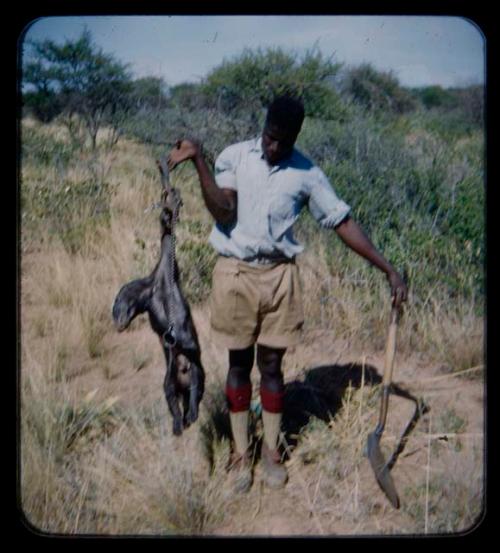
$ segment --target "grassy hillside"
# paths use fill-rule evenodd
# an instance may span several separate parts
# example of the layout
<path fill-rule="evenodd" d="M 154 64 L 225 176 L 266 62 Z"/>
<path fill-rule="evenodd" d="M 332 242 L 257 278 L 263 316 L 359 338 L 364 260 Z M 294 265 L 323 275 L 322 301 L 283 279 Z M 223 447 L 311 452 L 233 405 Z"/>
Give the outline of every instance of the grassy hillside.
<path fill-rule="evenodd" d="M 304 342 L 285 356 L 288 415 L 283 437 L 288 445 L 290 482 L 282 492 L 262 489 L 258 476 L 248 498 L 233 498 L 226 484 L 225 467 L 229 452 L 227 414 L 222 393 L 227 355 L 211 342 L 207 319 L 207 301 L 215 255 L 206 241 L 212 221 L 204 206 L 194 170 L 186 165 L 171 175 L 183 198 L 177 249 L 183 287 L 192 305 L 207 372 L 207 389 L 199 422 L 179 439 L 174 437 L 161 388 L 164 371 L 161 349 L 143 316 L 126 333 L 117 335 L 109 313 L 115 294 L 124 282 L 150 273 L 159 255 L 158 210 L 149 209 L 159 198 L 160 185 L 155 162 L 159 147 L 132 138 L 122 139 L 114 150 L 89 152 L 72 145 L 62 126 L 23 120 L 21 200 L 21 341 L 20 384 L 21 408 L 21 504 L 28 521 L 42 531 L 70 534 L 305 534 L 409 534 L 459 532 L 469 528 L 481 513 L 483 488 L 483 405 L 484 199 L 483 130 L 455 125 L 442 112 L 429 110 L 387 119 L 355 110 L 348 123 L 307 119 L 298 145 L 322 166 L 340 196 L 352 205 L 354 214 L 392 264 L 408 273 L 410 293 L 398 336 L 395 379 L 432 408 L 420 421 L 393 471 L 403 504 L 395 513 L 377 488 L 363 450 L 367 434 L 375 428 L 389 304 L 389 288 L 383 276 L 345 248 L 333 233 L 323 232 L 305 212 L 298 225 L 297 235 L 308 247 L 299 260 L 305 298 L 306 322 Z M 394 396 L 382 447 L 390 453 L 411 415 L 412 403 Z M 314 411 L 306 400 L 320 393 L 325 408 Z M 261 419 L 254 417 L 255 433 L 261 437 Z"/>

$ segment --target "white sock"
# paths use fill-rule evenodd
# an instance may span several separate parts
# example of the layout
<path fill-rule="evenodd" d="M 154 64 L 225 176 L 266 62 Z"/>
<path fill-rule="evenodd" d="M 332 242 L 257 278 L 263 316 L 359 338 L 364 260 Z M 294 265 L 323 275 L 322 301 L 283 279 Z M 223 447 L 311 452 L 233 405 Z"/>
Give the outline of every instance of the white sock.
<path fill-rule="evenodd" d="M 277 448 L 280 429 L 282 417 L 282 413 L 271 413 L 262 409 L 262 416 L 264 431 L 264 439 L 269 449 L 274 450 Z"/>
<path fill-rule="evenodd" d="M 232 433 L 235 444 L 235 449 L 240 455 L 247 451 L 249 446 L 248 429 L 249 411 L 240 411 L 242 412 L 229 413 Z"/>

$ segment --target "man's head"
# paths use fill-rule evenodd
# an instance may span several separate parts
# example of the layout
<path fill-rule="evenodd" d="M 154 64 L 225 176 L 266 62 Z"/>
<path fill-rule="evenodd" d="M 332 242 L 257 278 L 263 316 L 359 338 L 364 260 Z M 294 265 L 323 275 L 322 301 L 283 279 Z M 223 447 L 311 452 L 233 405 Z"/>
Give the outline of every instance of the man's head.
<path fill-rule="evenodd" d="M 304 106 L 300 100 L 287 96 L 280 96 L 275 99 L 269 107 L 262 136 L 262 144 L 264 156 L 270 165 L 274 165 L 291 154 L 296 140 L 301 128 L 304 118 Z"/>

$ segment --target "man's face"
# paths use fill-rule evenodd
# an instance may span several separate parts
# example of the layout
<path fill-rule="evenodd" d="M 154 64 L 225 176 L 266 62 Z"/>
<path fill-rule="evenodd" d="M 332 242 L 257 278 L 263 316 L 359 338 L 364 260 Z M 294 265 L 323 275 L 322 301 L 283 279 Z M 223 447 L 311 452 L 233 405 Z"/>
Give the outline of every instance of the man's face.
<path fill-rule="evenodd" d="M 270 165 L 275 165 L 291 155 L 298 133 L 283 130 L 271 124 L 266 124 L 263 131 L 262 138 L 262 146 L 264 157 Z"/>

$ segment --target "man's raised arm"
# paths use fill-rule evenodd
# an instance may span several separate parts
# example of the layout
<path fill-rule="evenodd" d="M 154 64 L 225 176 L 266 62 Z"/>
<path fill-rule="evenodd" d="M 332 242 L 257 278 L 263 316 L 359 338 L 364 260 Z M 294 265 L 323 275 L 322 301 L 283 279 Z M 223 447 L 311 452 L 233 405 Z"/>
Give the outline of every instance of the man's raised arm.
<path fill-rule="evenodd" d="M 188 159 L 192 160 L 196 168 L 199 178 L 203 197 L 207 208 L 218 224 L 228 225 L 236 219 L 237 195 L 235 191 L 218 187 L 212 174 L 204 158 L 202 151 L 202 145 L 194 140 L 183 139 L 176 142 L 176 146 L 172 149 L 168 157 L 168 166 L 170 170 L 174 169 L 178 164 Z"/>

